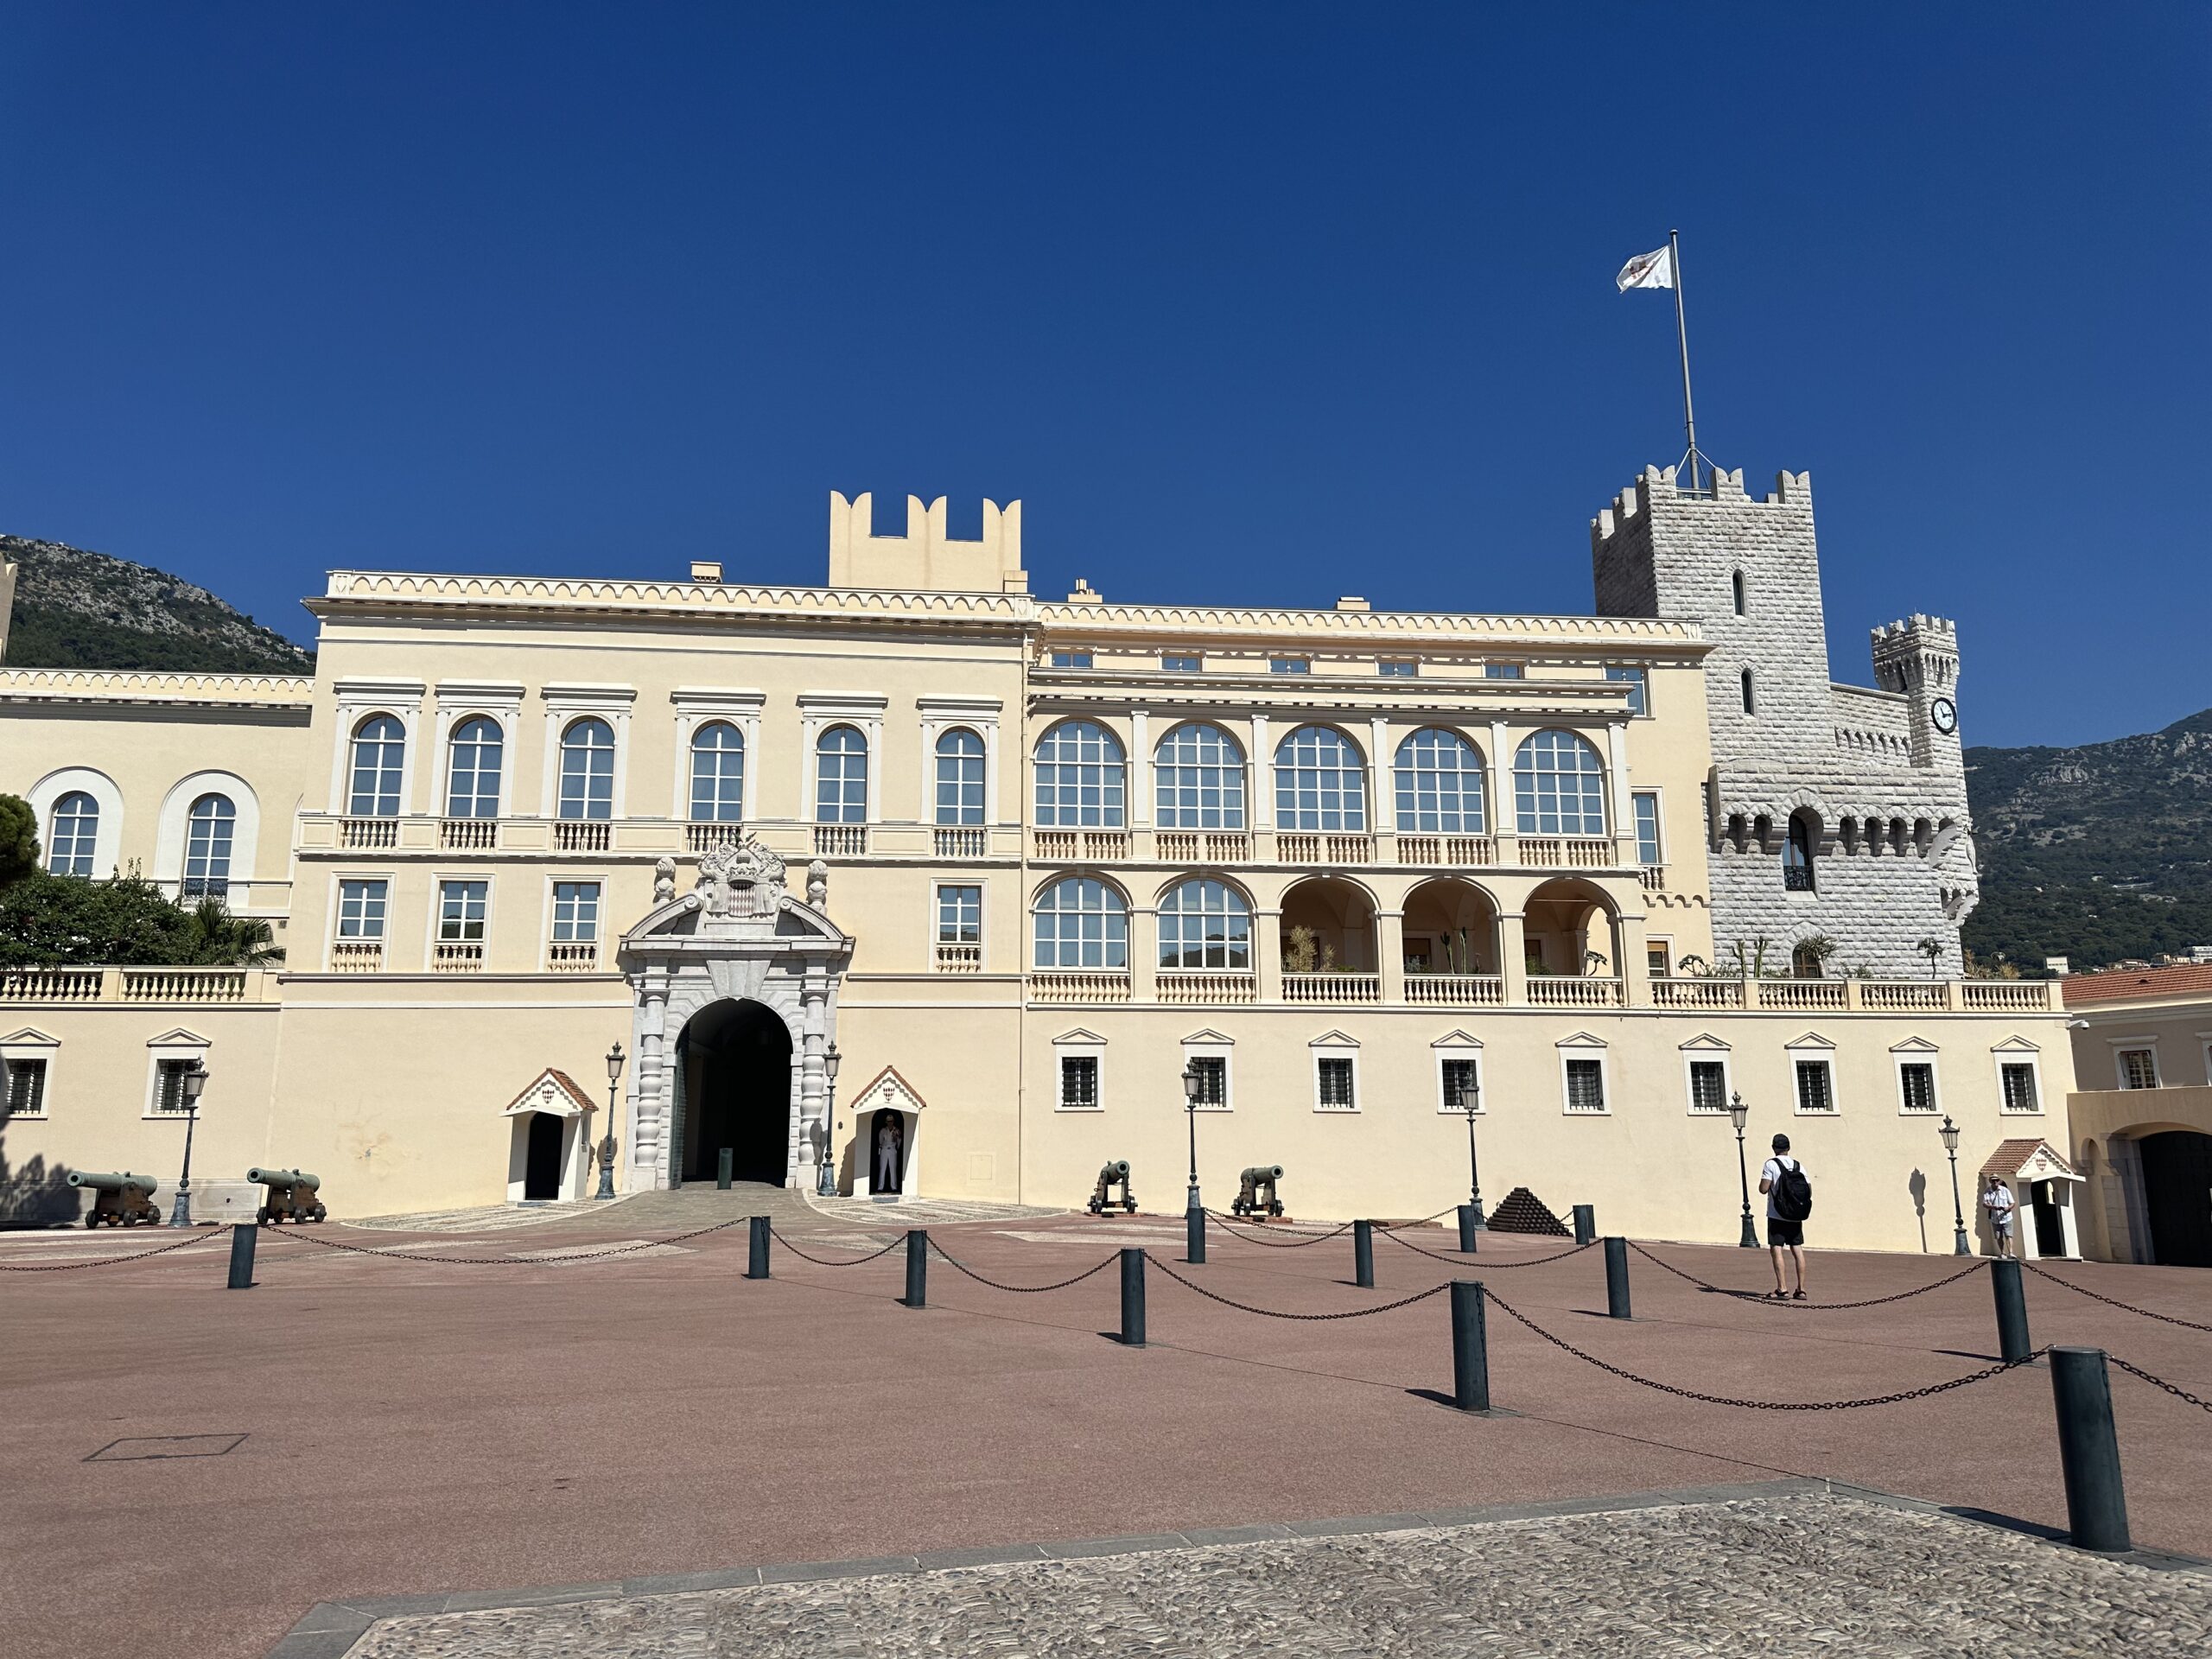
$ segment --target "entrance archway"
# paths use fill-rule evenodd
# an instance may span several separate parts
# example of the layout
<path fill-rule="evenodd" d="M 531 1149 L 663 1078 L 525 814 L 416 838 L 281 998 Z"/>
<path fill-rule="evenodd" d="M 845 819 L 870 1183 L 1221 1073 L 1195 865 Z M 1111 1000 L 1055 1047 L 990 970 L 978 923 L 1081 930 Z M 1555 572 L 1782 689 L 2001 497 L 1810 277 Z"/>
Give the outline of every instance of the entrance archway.
<path fill-rule="evenodd" d="M 2171 1130 L 2141 1136 L 2139 1146 L 2144 1195 L 2154 1258 L 2160 1264 L 2212 1267 L 2212 1135 L 2189 1130 Z"/>
<path fill-rule="evenodd" d="M 722 1000 L 702 1008 L 687 1022 L 675 1046 L 677 1109 L 675 1185 L 716 1179 L 721 1148 L 731 1148 L 734 1179 L 782 1185 L 787 1178 L 791 1117 L 791 1035 L 781 1016 L 757 1001 Z"/>
<path fill-rule="evenodd" d="M 551 1200 L 560 1198 L 566 1121 L 548 1112 L 532 1113 L 528 1124 L 524 1193 L 525 1200 Z"/>

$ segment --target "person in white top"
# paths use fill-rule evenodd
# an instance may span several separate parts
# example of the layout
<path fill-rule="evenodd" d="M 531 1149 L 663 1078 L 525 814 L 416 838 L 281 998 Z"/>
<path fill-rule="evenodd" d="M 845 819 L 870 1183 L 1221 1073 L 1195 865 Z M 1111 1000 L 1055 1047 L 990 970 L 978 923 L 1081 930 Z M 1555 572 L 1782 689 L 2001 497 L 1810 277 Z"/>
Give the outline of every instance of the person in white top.
<path fill-rule="evenodd" d="M 1802 1217 L 1784 1217 L 1779 1204 L 1779 1188 L 1784 1171 L 1796 1172 L 1800 1166 L 1789 1154 L 1790 1144 L 1788 1135 L 1777 1133 L 1772 1139 L 1772 1156 L 1764 1164 L 1758 1191 L 1768 1197 L 1767 1229 L 1776 1278 L 1776 1289 L 1770 1294 L 1773 1299 L 1806 1300 Z M 1787 1287 L 1785 1280 L 1785 1255 L 1795 1268 L 1795 1289 Z"/>
<path fill-rule="evenodd" d="M 2011 1256 L 2012 1227 L 2016 1201 L 2011 1188 L 1997 1174 L 1987 1176 L 1985 1189 L 1980 1196 L 1980 1205 L 1987 1211 L 1998 1258 Z"/>

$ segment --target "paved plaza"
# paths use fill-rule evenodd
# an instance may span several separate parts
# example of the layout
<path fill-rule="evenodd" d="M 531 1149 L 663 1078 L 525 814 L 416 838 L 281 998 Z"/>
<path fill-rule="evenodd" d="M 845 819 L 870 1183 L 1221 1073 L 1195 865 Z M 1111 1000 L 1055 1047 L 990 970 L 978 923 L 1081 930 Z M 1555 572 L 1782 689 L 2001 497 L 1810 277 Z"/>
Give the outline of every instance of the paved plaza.
<path fill-rule="evenodd" d="M 744 1192 L 564 1212 L 517 1229 L 326 1228 L 264 1237 L 255 1288 L 226 1292 L 221 1236 L 138 1262 L 0 1277 L 11 1434 L 0 1449 L 0 1619 L 12 1656 L 88 1652 L 83 1611 L 101 1620 L 98 1646 L 224 1659 L 364 1654 L 1073 1653 L 1086 1620 L 1113 1627 L 1092 1646 L 1168 1653 L 1231 1640 L 1285 1652 L 1621 1651 L 2037 1650 L 2023 1629 L 2082 1651 L 2118 1651 L 2132 1630 L 2202 1630 L 2203 1575 L 2091 1560 L 2021 1529 L 2064 1527 L 2048 1370 L 2022 1367 L 1944 1393 L 1859 1410 L 1778 1413 L 1693 1401 L 1599 1370 L 1491 1308 L 1492 1418 L 1451 1411 L 1449 1321 L 1440 1294 L 1366 1318 L 1285 1320 L 1240 1312 L 1174 1281 L 1286 1313 L 1353 1313 L 1475 1276 L 1544 1331 L 1634 1375 L 1734 1399 L 1829 1402 L 1919 1389 L 1989 1368 L 1995 1340 L 1987 1274 L 1866 1309 L 1783 1307 L 1713 1294 L 1632 1255 L 1636 1319 L 1608 1319 L 1600 1253 L 1496 1234 L 1468 1261 L 1439 1227 L 1376 1241 L 1376 1288 L 1357 1288 L 1348 1236 L 1285 1249 L 1214 1230 L 1207 1264 L 1183 1262 L 1179 1218 L 1033 1215 L 933 1219 L 928 1307 L 903 1307 L 903 1252 L 828 1267 L 896 1242 L 907 1214 L 779 1203 L 772 1279 L 747 1281 Z M 2114 1401 L 2137 1543 L 2152 1550 L 2212 1556 L 2212 1424 L 2188 1402 L 2115 1374 Z M 2099 1345 L 2201 1396 L 2212 1395 L 2212 1337 L 2112 1307 L 2031 1275 L 2033 1339 Z M 1614 1515 L 1488 1519 L 1489 1505 L 1599 1504 L 1782 1481 L 1840 1482 L 2001 1516 L 2003 1527 L 1805 1493 Z M 1836 1303 L 1916 1290 L 1958 1270 L 1952 1257 L 1815 1254 L 1815 1297 Z M 2069 1281 L 2179 1318 L 2212 1321 L 2203 1274 L 2074 1262 Z M 66 1264 L 173 1243 L 164 1232 L 0 1237 L 0 1265 Z M 1115 1254 L 1131 1243 L 1151 1251 L 1149 1346 L 1120 1344 Z M 1709 1281 L 1755 1289 L 1767 1269 L 1751 1251 L 1653 1243 L 1655 1255 Z M 1283 1535 L 1318 1517 L 1366 1516 L 1397 1529 L 1306 1543 Z M 777 1564 L 858 1561 L 874 1573 L 780 1586 Z M 1141 1553 L 1085 1564 L 1047 1558 L 1068 1541 L 1107 1539 Z M 1833 1579 L 1848 1592 L 1763 1614 L 1770 1595 Z M 368 1631 L 359 1611 L 385 1597 L 401 1618 Z M 922 1558 L 1006 1563 L 915 1575 Z M 460 1611 L 540 1603 L 471 1624 Z"/>

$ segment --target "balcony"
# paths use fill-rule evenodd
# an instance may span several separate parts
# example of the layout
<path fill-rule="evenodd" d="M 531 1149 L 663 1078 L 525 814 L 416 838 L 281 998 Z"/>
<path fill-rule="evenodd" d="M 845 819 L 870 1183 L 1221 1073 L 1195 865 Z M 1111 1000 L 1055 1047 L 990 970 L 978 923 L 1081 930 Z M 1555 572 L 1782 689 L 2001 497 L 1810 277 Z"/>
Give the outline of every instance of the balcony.
<path fill-rule="evenodd" d="M 1745 981 L 1667 977 L 1650 981 L 1653 1006 L 1662 1008 L 1713 1011 L 1741 1009 L 1745 1005 Z"/>
<path fill-rule="evenodd" d="M 1157 857 L 1162 861 L 1186 865 L 1221 865 L 1249 862 L 1252 853 L 1250 835 L 1242 831 L 1160 830 L 1156 834 Z"/>
<path fill-rule="evenodd" d="M 868 826 L 862 824 L 836 824 L 819 823 L 813 826 L 812 836 L 814 855 L 824 857 L 851 857 L 865 855 L 868 849 Z"/>
<path fill-rule="evenodd" d="M 685 825 L 685 851 L 696 855 L 727 841 L 741 840 L 745 833 L 742 823 L 734 821 L 691 822 Z"/>
<path fill-rule="evenodd" d="M 95 967 L 17 968 L 0 971 L 0 1004 L 61 1003 L 215 1004 L 273 1001 L 273 970 L 219 967 Z"/>
<path fill-rule="evenodd" d="M 440 848 L 448 850 L 489 850 L 497 848 L 499 823 L 494 818 L 444 818 L 440 823 Z"/>
<path fill-rule="evenodd" d="M 1409 1005 L 1446 1007 L 1498 1007 L 1503 1005 L 1503 982 L 1501 976 L 1477 975 L 1409 973 L 1405 978 L 1405 1000 Z"/>
<path fill-rule="evenodd" d="M 1616 856 L 1615 844 L 1610 838 L 1541 836 L 1522 836 L 1517 842 L 1521 863 L 1527 868 L 1552 868 L 1603 869 L 1613 867 Z"/>
<path fill-rule="evenodd" d="M 1666 870 L 1664 865 L 1647 864 L 1640 868 L 1641 886 L 1648 892 L 1663 892 L 1667 890 Z"/>
<path fill-rule="evenodd" d="M 383 969 L 384 946 L 382 939 L 353 939 L 334 940 L 330 946 L 330 970 L 335 973 L 377 973 Z"/>
<path fill-rule="evenodd" d="M 375 850 L 393 849 L 398 845 L 398 820 L 391 817 L 346 817 L 340 820 L 340 845 L 348 850 Z"/>
<path fill-rule="evenodd" d="M 1158 999 L 1164 1003 L 1224 1005 L 1253 1004 L 1258 1001 L 1257 976 L 1249 971 L 1176 970 L 1162 969 L 1156 977 Z"/>
<path fill-rule="evenodd" d="M 1130 999 L 1130 977 L 1126 970 L 1038 970 L 1028 976 L 1029 1000 L 1038 1003 L 1066 1004 L 1127 1003 Z"/>
<path fill-rule="evenodd" d="M 1911 1012 L 1942 1010 L 1948 1007 L 1945 982 L 1929 981 L 1926 982 L 1867 982 L 1857 985 L 1860 1006 L 1869 1011 Z M 2031 1006 L 2041 1007 L 2040 1001 Z"/>
<path fill-rule="evenodd" d="M 988 830 L 982 827 L 941 827 L 933 830 L 932 849 L 935 857 L 950 860 L 969 860 L 984 857 L 988 852 Z"/>
<path fill-rule="evenodd" d="M 553 826 L 554 850 L 563 853 L 605 853 L 611 846 L 611 823 L 606 820 L 556 820 Z"/>
<path fill-rule="evenodd" d="M 1126 861 L 1129 855 L 1129 836 L 1125 829 L 1052 830 L 1033 830 L 1033 856 L 1040 861 L 1079 862 Z"/>
<path fill-rule="evenodd" d="M 974 974 L 982 971 L 982 949 L 979 943 L 938 942 L 934 948 L 934 969 L 940 974 Z"/>
<path fill-rule="evenodd" d="M 1532 975 L 1527 980 L 1529 1005 L 1535 1007 L 1611 1008 L 1625 1007 L 1624 985 L 1619 978 L 1557 976 Z"/>
<path fill-rule="evenodd" d="M 1374 839 L 1365 833 L 1325 833 L 1285 831 L 1277 835 L 1277 857 L 1279 863 L 1335 867 L 1370 864 L 1374 861 Z"/>
<path fill-rule="evenodd" d="M 1497 861 L 1496 840 L 1487 836 L 1449 835 L 1402 835 L 1396 839 L 1399 861 L 1414 866 L 1477 867 L 1494 865 Z"/>
<path fill-rule="evenodd" d="M 597 970 L 599 961 L 599 944 L 595 941 L 551 942 L 547 947 L 547 969 L 551 973 L 588 973 Z"/>
<path fill-rule="evenodd" d="M 1849 1001 L 1846 981 L 1806 979 L 1758 982 L 1758 1002 L 1762 1008 L 1795 1012 L 1845 1011 Z"/>
<path fill-rule="evenodd" d="M 435 971 L 442 974 L 477 973 L 482 970 L 485 958 L 485 944 L 480 941 L 442 941 L 434 944 L 433 967 Z"/>
<path fill-rule="evenodd" d="M 100 1000 L 105 973 L 99 968 L 25 968 L 0 970 L 0 1002 L 15 1003 L 33 1002 L 92 1001 Z"/>
<path fill-rule="evenodd" d="M 1380 975 L 1328 973 L 1286 973 L 1283 976 L 1284 1001 L 1294 1004 L 1343 1006 L 1379 1004 L 1382 999 Z"/>

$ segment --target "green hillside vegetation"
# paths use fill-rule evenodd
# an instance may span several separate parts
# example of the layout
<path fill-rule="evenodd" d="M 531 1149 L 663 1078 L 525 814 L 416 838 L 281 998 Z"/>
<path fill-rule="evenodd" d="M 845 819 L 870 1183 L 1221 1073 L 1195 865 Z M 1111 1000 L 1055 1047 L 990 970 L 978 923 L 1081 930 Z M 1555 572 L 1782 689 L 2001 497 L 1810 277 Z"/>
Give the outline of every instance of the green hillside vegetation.
<path fill-rule="evenodd" d="M 296 648 L 276 651 L 242 647 L 225 639 L 196 633 L 154 633 L 76 613 L 20 602 L 15 608 L 8 639 L 7 667 L 128 669 L 192 672 L 296 675 L 312 671 Z"/>
<path fill-rule="evenodd" d="M 0 535 L 0 556 L 17 566 L 17 581 L 5 657 L 6 666 L 299 675 L 313 672 L 312 653 L 239 612 L 207 590 L 151 567 L 54 542 Z"/>

